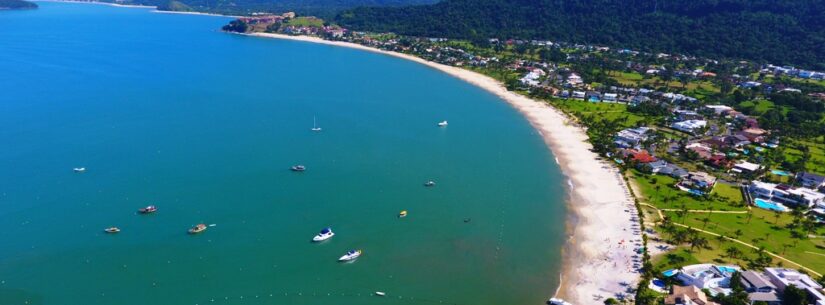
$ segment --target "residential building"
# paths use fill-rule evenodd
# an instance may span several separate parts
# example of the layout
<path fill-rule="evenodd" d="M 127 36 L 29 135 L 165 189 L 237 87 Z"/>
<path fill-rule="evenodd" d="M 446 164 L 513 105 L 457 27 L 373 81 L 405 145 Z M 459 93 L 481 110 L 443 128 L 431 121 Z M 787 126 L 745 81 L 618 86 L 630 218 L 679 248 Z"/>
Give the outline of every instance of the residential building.
<path fill-rule="evenodd" d="M 635 148 L 639 149 L 641 143 L 645 141 L 649 138 L 649 134 L 650 128 L 646 127 L 639 127 L 637 128 L 631 128 L 623 130 L 618 132 L 614 138 L 614 143 L 623 148 Z"/>
<path fill-rule="evenodd" d="M 811 173 L 804 172 L 797 175 L 797 179 L 803 186 L 808 188 L 817 189 L 825 187 L 825 176 L 823 176 Z"/>
<path fill-rule="evenodd" d="M 713 110 L 716 115 L 723 115 L 732 110 L 734 109 L 730 107 L 723 105 L 706 105 L 705 108 Z"/>
<path fill-rule="evenodd" d="M 782 184 L 776 184 L 757 181 L 752 181 L 748 188 L 751 192 L 760 197 L 791 206 L 802 206 L 808 208 L 825 205 L 825 194 L 819 192 L 808 188 L 793 188 L 790 186 Z"/>
<path fill-rule="evenodd" d="M 619 96 L 615 93 L 605 93 L 603 97 L 603 101 L 606 102 L 616 102 L 618 97 Z"/>
<path fill-rule="evenodd" d="M 688 176 L 679 183 L 680 186 L 685 187 L 690 189 L 707 190 L 712 189 L 718 179 L 714 176 L 703 172 L 689 172 Z"/>
<path fill-rule="evenodd" d="M 703 120 L 687 120 L 685 121 L 675 122 L 670 126 L 674 129 L 690 133 L 695 133 L 699 129 L 703 128 L 707 126 L 707 121 Z"/>
<path fill-rule="evenodd" d="M 578 99 L 584 99 L 585 97 L 585 92 L 581 91 L 573 91 L 572 96 L 573 98 Z"/>
<path fill-rule="evenodd" d="M 719 266 L 711 264 L 697 264 L 683 267 L 677 275 L 677 279 L 685 285 L 693 286 L 699 289 L 708 289 L 713 296 L 720 293 L 727 294 L 731 291 L 730 286 L 730 280 L 734 272 L 740 271 L 740 268 L 736 266 Z"/>
<path fill-rule="evenodd" d="M 718 305 L 718 303 L 708 300 L 708 298 L 702 290 L 693 286 L 673 286 L 671 292 L 665 299 L 665 304 L 670 305 Z"/>
<path fill-rule="evenodd" d="M 823 287 L 808 276 L 792 269 L 780 268 L 765 268 L 765 272 L 772 284 L 774 284 L 779 292 L 783 292 L 788 286 L 793 285 L 800 289 L 805 290 L 808 295 L 808 304 L 825 305 L 825 296 L 820 291 Z"/>
<path fill-rule="evenodd" d="M 731 171 L 738 173 L 752 173 L 757 171 L 761 169 L 763 167 L 759 165 L 745 161 L 740 161 L 739 163 L 735 164 L 732 170 Z"/>

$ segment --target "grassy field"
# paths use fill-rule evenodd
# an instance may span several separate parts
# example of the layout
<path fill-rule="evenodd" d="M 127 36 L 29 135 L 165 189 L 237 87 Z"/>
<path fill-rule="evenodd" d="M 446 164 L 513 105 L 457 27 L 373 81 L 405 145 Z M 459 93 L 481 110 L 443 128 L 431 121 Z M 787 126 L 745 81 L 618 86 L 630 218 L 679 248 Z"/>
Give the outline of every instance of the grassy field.
<path fill-rule="evenodd" d="M 286 25 L 297 26 L 319 27 L 323 27 L 324 20 L 314 17 L 297 17 L 291 19 L 287 21 Z"/>
<path fill-rule="evenodd" d="M 695 228 L 699 228 L 719 234 L 738 239 L 744 242 L 763 247 L 768 251 L 773 252 L 821 273 L 825 273 L 825 260 L 822 255 L 825 255 L 825 239 L 821 238 L 825 232 L 825 228 L 820 227 L 812 233 L 820 237 L 816 238 L 799 237 L 805 235 L 802 229 L 796 229 L 795 231 L 802 234 L 796 236 L 787 226 L 795 221 L 789 213 L 783 213 L 777 214 L 770 211 L 754 208 L 751 217 L 747 214 L 722 214 L 690 213 L 680 218 L 675 212 L 665 212 L 674 222 L 685 224 Z M 752 249 L 742 253 L 752 253 Z M 706 225 L 704 218 L 709 219 Z M 737 231 L 741 231 L 741 235 L 737 235 Z"/>
<path fill-rule="evenodd" d="M 746 101 L 739 104 L 740 107 L 753 107 L 756 115 L 761 115 L 771 109 L 775 107 L 774 103 L 768 100 L 757 100 L 755 101 Z"/>
<path fill-rule="evenodd" d="M 825 175 L 825 144 L 821 144 L 823 140 L 821 136 L 817 141 L 789 141 L 784 144 L 786 146 L 785 153 L 786 159 L 790 161 L 794 161 L 802 158 L 803 154 L 800 150 L 791 147 L 802 144 L 807 147 L 810 153 L 810 158 L 806 164 L 807 171 Z"/>
<path fill-rule="evenodd" d="M 640 188 L 642 194 L 637 194 L 642 201 L 653 205 L 661 209 L 681 209 L 683 206 L 689 210 L 707 210 L 711 209 L 717 211 L 746 211 L 747 207 L 744 203 L 741 193 L 738 187 L 721 183 L 717 183 L 708 199 L 691 195 L 674 187 L 678 181 L 674 178 L 662 175 L 645 175 L 635 170 L 631 170 L 631 176 Z M 659 186 L 658 190 L 655 189 Z"/>
<path fill-rule="evenodd" d="M 612 120 L 618 120 L 623 127 L 635 127 L 638 122 L 645 121 L 645 117 L 627 111 L 627 105 L 614 103 L 593 103 L 581 100 L 573 99 L 554 99 L 550 102 L 557 107 L 580 118 L 586 115 L 591 115 Z"/>
<path fill-rule="evenodd" d="M 701 99 L 711 94 L 720 93 L 720 88 L 709 81 L 699 80 L 693 80 L 688 83 L 683 85 L 680 81 L 675 79 L 668 82 L 666 82 L 657 76 L 653 76 L 645 77 L 644 75 L 634 72 L 609 71 L 608 75 L 621 84 L 625 86 L 635 86 L 639 87 L 650 86 L 657 87 L 666 85 L 670 88 L 675 88 L 684 89 L 686 94 Z"/>

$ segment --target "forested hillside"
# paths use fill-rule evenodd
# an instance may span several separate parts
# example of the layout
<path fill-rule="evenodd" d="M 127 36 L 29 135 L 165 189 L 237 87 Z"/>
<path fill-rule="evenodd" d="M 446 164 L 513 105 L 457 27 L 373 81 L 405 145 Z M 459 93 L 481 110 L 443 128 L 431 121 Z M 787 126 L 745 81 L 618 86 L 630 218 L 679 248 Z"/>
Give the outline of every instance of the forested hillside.
<path fill-rule="evenodd" d="M 363 6 L 378 7 L 430 4 L 437 2 L 437 0 L 171 0 L 126 0 L 126 3 L 135 4 L 157 6 L 161 9 L 174 10 L 191 10 L 196 11 L 229 14 L 244 14 L 254 12 L 278 12 L 293 11 L 305 15 L 314 15 L 322 17 L 333 18 L 335 14 L 343 10 Z M 114 0 L 102 0 L 106 2 L 114 2 Z"/>
<path fill-rule="evenodd" d="M 590 0 L 445 0 L 437 4 L 401 7 L 362 7 L 346 11 L 337 16 L 336 22 L 352 29 L 435 37 L 483 39 L 491 37 L 506 38 L 544 39 L 583 43 L 590 43 L 667 53 L 676 52 L 709 57 L 741 58 L 783 64 L 794 64 L 810 68 L 825 69 L 825 1 L 814 0 Z"/>

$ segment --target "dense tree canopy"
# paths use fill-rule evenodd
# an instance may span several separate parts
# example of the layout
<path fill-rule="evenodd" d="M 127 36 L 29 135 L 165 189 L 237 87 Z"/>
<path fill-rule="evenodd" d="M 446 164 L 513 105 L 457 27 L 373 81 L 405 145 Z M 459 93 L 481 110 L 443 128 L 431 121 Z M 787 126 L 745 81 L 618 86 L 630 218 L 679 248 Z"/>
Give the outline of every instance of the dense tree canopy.
<path fill-rule="evenodd" d="M 793 64 L 825 70 L 825 1 L 813 0 L 792 0 L 784 1 L 762 0 L 487 0 L 445 0 L 437 4 L 400 7 L 362 7 L 346 11 L 337 16 L 337 22 L 352 29 L 433 37 L 462 38 L 483 37 L 537 39 L 545 39 L 578 43 L 591 43 L 656 52 L 683 53 L 714 58 L 740 58 L 782 64 Z"/>

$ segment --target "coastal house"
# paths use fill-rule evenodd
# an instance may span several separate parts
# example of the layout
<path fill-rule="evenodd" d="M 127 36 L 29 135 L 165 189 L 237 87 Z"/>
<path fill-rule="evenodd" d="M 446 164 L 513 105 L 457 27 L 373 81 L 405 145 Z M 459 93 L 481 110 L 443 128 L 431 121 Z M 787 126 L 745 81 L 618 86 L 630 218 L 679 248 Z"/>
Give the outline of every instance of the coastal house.
<path fill-rule="evenodd" d="M 695 111 L 678 109 L 673 111 L 678 120 L 682 121 L 693 120 L 702 120 L 703 116 Z"/>
<path fill-rule="evenodd" d="M 631 161 L 644 164 L 645 163 L 649 163 L 657 161 L 657 158 L 649 154 L 646 150 L 641 150 L 629 149 L 625 151 L 625 155 L 629 156 L 630 160 Z"/>
<path fill-rule="evenodd" d="M 685 149 L 695 152 L 701 159 L 705 160 L 709 160 L 713 155 L 713 149 L 709 145 L 704 142 L 695 142 L 689 144 L 685 146 Z"/>
<path fill-rule="evenodd" d="M 575 99 L 584 99 L 585 97 L 585 92 L 583 91 L 573 91 L 572 96 Z"/>
<path fill-rule="evenodd" d="M 689 172 L 687 177 L 679 182 L 678 186 L 689 190 L 693 190 L 706 191 L 712 189 L 717 181 L 717 178 L 714 176 L 704 172 Z"/>
<path fill-rule="evenodd" d="M 580 86 L 583 82 L 582 78 L 577 74 L 575 73 L 571 73 L 567 78 L 565 82 L 565 85 L 572 87 L 576 87 Z"/>
<path fill-rule="evenodd" d="M 740 161 L 740 162 L 734 165 L 732 170 L 730 171 L 737 173 L 753 173 L 761 169 L 763 167 L 759 165 L 745 161 Z"/>
<path fill-rule="evenodd" d="M 738 266 L 719 266 L 711 264 L 697 264 L 683 267 L 677 275 L 677 279 L 683 284 L 695 287 L 699 289 L 708 289 L 712 295 L 722 294 L 726 294 L 730 293 L 730 281 L 733 273 L 741 271 Z"/>
<path fill-rule="evenodd" d="M 793 206 L 800 206 L 808 208 L 825 205 L 825 194 L 819 192 L 815 190 L 803 187 L 797 188 L 782 184 L 778 184 L 756 181 L 752 181 L 748 187 L 749 191 L 758 197 L 786 205 Z"/>
<path fill-rule="evenodd" d="M 807 275 L 792 269 L 780 268 L 765 268 L 765 272 L 772 284 L 774 284 L 779 292 L 783 292 L 788 286 L 792 285 L 807 292 L 808 299 L 808 304 L 825 305 L 825 295 L 820 291 L 823 287 Z"/>
<path fill-rule="evenodd" d="M 721 115 L 719 116 L 725 115 L 730 111 L 734 109 L 730 107 L 723 105 L 706 105 L 705 108 L 710 110 L 714 112 L 717 115 Z"/>
<path fill-rule="evenodd" d="M 685 120 L 687 121 L 682 121 L 671 124 L 671 128 L 685 132 L 695 134 L 698 130 L 707 126 L 707 121 L 703 120 Z"/>
<path fill-rule="evenodd" d="M 588 91 L 586 94 L 586 100 L 590 102 L 600 102 L 601 100 L 601 93 L 594 91 Z"/>
<path fill-rule="evenodd" d="M 663 160 L 659 160 L 654 162 L 643 164 L 640 165 L 641 169 L 650 172 L 654 174 L 665 175 L 673 177 L 678 179 L 682 179 L 688 176 L 689 172 L 673 164 L 671 164 Z"/>
<path fill-rule="evenodd" d="M 665 299 L 664 303 L 667 305 L 717 305 L 719 304 L 709 300 L 708 298 L 702 290 L 693 286 L 673 286 L 669 294 Z"/>
<path fill-rule="evenodd" d="M 811 173 L 804 172 L 797 175 L 797 180 L 802 186 L 810 188 L 815 189 L 825 188 L 825 176 L 823 176 Z"/>
<path fill-rule="evenodd" d="M 646 141 L 649 137 L 650 132 L 650 128 L 646 127 L 639 127 L 637 128 L 630 128 L 619 131 L 614 138 L 614 142 L 618 147 L 625 148 L 634 148 L 639 149 L 642 142 Z"/>
<path fill-rule="evenodd" d="M 605 93 L 603 97 L 603 101 L 606 102 L 617 102 L 618 98 L 618 94 L 614 93 Z"/>
<path fill-rule="evenodd" d="M 761 143 L 765 141 L 765 137 L 769 134 L 766 130 L 759 128 L 749 128 L 740 132 L 739 135 L 741 135 L 748 139 L 750 141 L 756 143 Z"/>
<path fill-rule="evenodd" d="M 650 101 L 650 98 L 647 96 L 643 95 L 639 94 L 641 95 L 636 95 L 632 97 L 630 101 L 630 105 L 636 106 L 637 105 Z"/>

